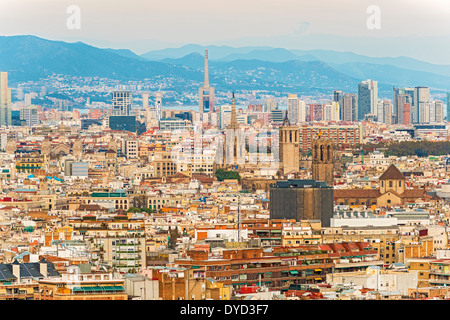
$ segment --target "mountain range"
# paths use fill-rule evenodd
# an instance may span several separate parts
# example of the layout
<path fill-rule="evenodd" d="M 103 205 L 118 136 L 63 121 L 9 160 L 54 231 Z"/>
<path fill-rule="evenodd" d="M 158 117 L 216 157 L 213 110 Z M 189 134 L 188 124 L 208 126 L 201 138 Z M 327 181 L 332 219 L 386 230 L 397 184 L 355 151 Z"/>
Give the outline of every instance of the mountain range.
<path fill-rule="evenodd" d="M 9 71 L 9 79 L 12 84 L 24 81 L 33 81 L 55 74 L 85 77 L 94 77 L 115 79 L 125 81 L 131 80 L 158 79 L 170 77 L 176 80 L 179 85 L 188 84 L 195 86 L 203 81 L 204 49 L 208 49 L 210 72 L 210 83 L 222 90 L 264 90 L 282 93 L 293 93 L 312 94 L 337 89 L 356 93 L 358 82 L 367 79 L 378 80 L 381 92 L 392 93 L 392 86 L 427 86 L 436 91 L 450 91 L 450 65 L 437 65 L 406 57 L 371 57 L 348 52 L 342 52 L 327 50 L 289 50 L 282 48 L 247 46 L 242 47 L 186 45 L 181 47 L 150 51 L 139 55 L 127 49 L 98 48 L 81 42 L 54 41 L 31 36 L 0 36 L 0 71 Z"/>

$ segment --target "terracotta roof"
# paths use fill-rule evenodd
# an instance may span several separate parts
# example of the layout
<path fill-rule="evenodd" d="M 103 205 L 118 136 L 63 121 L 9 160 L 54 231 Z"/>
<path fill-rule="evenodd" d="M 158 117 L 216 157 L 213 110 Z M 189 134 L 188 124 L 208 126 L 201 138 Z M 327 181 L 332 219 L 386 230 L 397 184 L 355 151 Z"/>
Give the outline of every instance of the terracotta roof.
<path fill-rule="evenodd" d="M 379 180 L 399 180 L 397 179 L 405 180 L 405 178 L 404 176 L 394 164 L 391 164 L 385 172 L 380 176 Z"/>
<path fill-rule="evenodd" d="M 404 193 L 400 196 L 403 198 L 420 198 L 425 196 L 426 192 L 424 189 L 406 189 Z"/>
<path fill-rule="evenodd" d="M 334 192 L 334 197 L 335 199 L 340 198 L 377 198 L 382 195 L 378 189 L 335 189 Z"/>

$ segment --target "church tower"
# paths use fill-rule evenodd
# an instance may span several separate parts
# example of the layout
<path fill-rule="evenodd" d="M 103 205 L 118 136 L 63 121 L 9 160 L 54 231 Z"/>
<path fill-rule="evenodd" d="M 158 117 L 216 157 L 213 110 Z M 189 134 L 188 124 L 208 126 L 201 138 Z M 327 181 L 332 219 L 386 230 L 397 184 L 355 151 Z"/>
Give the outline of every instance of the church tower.
<path fill-rule="evenodd" d="M 291 172 L 298 172 L 299 170 L 300 153 L 299 144 L 299 126 L 291 126 L 290 122 L 288 118 L 288 113 L 287 110 L 284 119 L 283 126 L 279 130 L 279 151 L 280 171 L 283 176 Z"/>
<path fill-rule="evenodd" d="M 321 139 L 319 134 L 318 138 L 312 141 L 312 178 L 317 181 L 326 181 L 328 186 L 334 186 L 334 177 L 333 173 L 334 161 L 334 150 L 333 141 L 328 139 Z"/>

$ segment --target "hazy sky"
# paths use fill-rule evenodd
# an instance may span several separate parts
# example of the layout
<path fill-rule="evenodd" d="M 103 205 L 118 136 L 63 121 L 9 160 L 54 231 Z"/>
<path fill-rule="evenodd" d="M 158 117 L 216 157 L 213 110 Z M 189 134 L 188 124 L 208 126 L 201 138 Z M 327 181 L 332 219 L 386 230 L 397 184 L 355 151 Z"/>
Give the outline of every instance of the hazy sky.
<path fill-rule="evenodd" d="M 296 49 L 330 49 L 342 51 L 352 51 L 374 56 L 393 56 L 406 55 L 436 63 L 450 63 L 450 0 L 228 0 L 224 1 L 210 0 L 109 0 L 0 0 L 0 35 L 30 34 L 54 40 L 81 41 L 98 46 L 130 49 L 139 54 L 151 50 L 167 47 L 174 47 L 189 43 L 235 45 L 258 45 L 275 46 Z M 80 29 L 69 29 L 66 24 L 71 15 L 66 9 L 73 4 L 80 8 Z M 373 17 L 374 11 L 367 11 L 370 6 L 379 7 L 379 29 L 368 29 L 367 22 Z"/>

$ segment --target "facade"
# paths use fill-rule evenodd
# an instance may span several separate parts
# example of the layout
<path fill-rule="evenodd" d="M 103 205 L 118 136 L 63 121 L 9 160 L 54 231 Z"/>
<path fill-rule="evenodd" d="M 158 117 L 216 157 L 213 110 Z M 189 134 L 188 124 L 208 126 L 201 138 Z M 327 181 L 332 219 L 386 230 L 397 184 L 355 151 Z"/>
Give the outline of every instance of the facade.
<path fill-rule="evenodd" d="M 127 91 L 114 91 L 112 94 L 112 107 L 111 114 L 117 116 L 129 116 L 131 112 L 132 101 L 132 97 L 131 92 Z"/>
<path fill-rule="evenodd" d="M 279 181 L 270 187 L 270 219 L 295 219 L 296 221 L 305 220 L 320 220 L 324 228 L 330 226 L 330 220 L 333 215 L 333 188 L 325 184 L 327 183 L 313 180 L 289 180 L 285 181 Z"/>
<path fill-rule="evenodd" d="M 112 115 L 108 117 L 109 121 L 109 128 L 112 130 L 116 130 L 132 132 L 136 132 L 136 118 L 135 116 L 123 115 Z"/>
<path fill-rule="evenodd" d="M 299 146 L 301 151 L 306 152 L 312 148 L 313 142 L 320 133 L 322 139 L 328 139 L 332 140 L 335 146 L 342 148 L 354 147 L 362 143 L 363 139 L 363 131 L 361 125 L 350 125 L 300 125 L 299 132 Z"/>
<path fill-rule="evenodd" d="M 341 112 L 341 116 L 340 118 L 344 121 L 349 121 L 354 122 L 358 121 L 358 98 L 356 94 L 350 94 L 348 93 L 343 95 L 342 100 Z"/>
<path fill-rule="evenodd" d="M 419 87 L 421 86 L 414 88 L 413 112 L 413 123 L 426 123 L 427 114 L 426 110 L 430 99 L 430 89 L 427 87 Z"/>
<path fill-rule="evenodd" d="M 300 152 L 299 146 L 300 142 L 299 131 L 299 126 L 291 126 L 287 118 L 286 118 L 283 125 L 279 130 L 279 156 L 280 170 L 282 174 L 287 174 L 291 172 L 296 172 L 299 170 Z"/>

